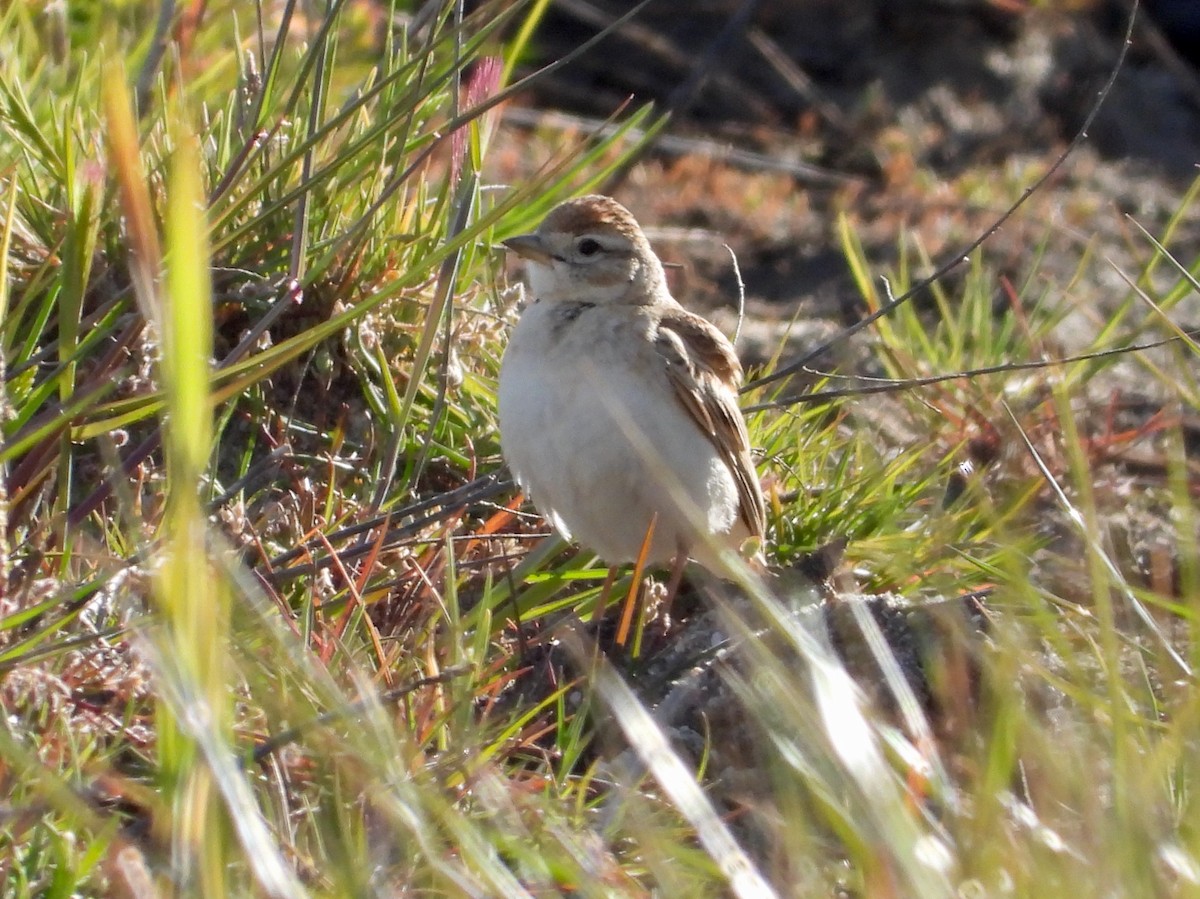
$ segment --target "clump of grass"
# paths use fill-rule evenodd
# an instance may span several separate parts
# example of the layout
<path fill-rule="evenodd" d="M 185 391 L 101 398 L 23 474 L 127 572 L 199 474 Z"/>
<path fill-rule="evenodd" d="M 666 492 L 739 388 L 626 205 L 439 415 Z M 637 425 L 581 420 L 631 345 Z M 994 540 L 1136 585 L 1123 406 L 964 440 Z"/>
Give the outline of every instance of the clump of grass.
<path fill-rule="evenodd" d="M 3 119 L 14 137 L 3 163 L 6 204 L 4 352 L 10 408 L 3 449 L 14 560 L 3 620 L 5 681 L 36 742 L 6 731 L 10 796 L 38 812 L 5 837 L 7 878 L 34 891 L 58 882 L 76 890 L 163 876 L 182 891 L 296 894 L 306 886 L 353 892 L 407 874 L 408 883 L 512 894 L 516 858 L 542 881 L 572 856 L 515 844 L 501 861 L 495 848 L 522 818 L 490 760 L 522 732 L 519 723 L 483 729 L 472 710 L 504 674 L 491 655 L 488 611 L 459 607 L 445 517 L 464 515 L 460 506 L 414 529 L 406 507 L 468 477 L 478 462 L 466 434 L 494 432 L 486 366 L 471 358 L 465 384 L 453 350 L 494 352 L 493 228 L 508 215 L 517 229 L 605 169 L 597 164 L 623 136 L 564 150 L 540 178 L 500 194 L 479 181 L 493 114 L 504 88 L 498 56 L 521 52 L 506 36 L 522 13 L 495 3 L 461 19 L 450 6 L 387 26 L 376 39 L 338 3 L 321 19 L 302 22 L 294 3 L 239 18 L 170 22 L 174 41 L 142 48 L 136 100 L 115 87 L 102 105 L 98 85 L 128 83 L 105 47 L 130 48 L 131 23 L 95 21 L 79 28 L 11 6 L 4 13 Z M 305 755 L 250 757 L 255 741 L 375 695 L 376 676 L 388 687 L 433 675 L 394 721 L 380 705 L 305 731 Z M 31 671 L 73 699 L 48 720 L 37 702 L 16 701 Z M 57 28 L 70 73 L 37 65 L 34 46 Z M 391 597 L 397 629 L 381 631 L 368 612 Z M 278 558 L 298 547 L 311 575 L 301 578 Z M 416 581 L 433 589 L 440 606 L 406 593 Z M 65 740 L 50 769 L 39 754 Z M 73 833 L 78 856 L 55 835 Z M 307 762 L 309 745 L 330 754 Z"/>

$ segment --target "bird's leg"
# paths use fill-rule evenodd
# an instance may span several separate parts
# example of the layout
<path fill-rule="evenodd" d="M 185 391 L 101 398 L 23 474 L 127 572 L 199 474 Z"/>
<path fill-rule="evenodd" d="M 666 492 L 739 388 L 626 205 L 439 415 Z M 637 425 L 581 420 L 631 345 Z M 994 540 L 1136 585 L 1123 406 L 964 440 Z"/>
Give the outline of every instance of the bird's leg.
<path fill-rule="evenodd" d="M 596 602 L 593 609 L 591 621 L 597 626 L 601 623 L 605 614 L 609 596 L 616 578 L 618 570 L 617 566 L 610 566 L 608 570 Z"/>
<path fill-rule="evenodd" d="M 681 544 L 677 548 L 677 552 L 673 561 L 665 598 L 661 610 L 662 615 L 669 616 L 671 605 L 681 585 L 688 560 L 688 549 Z"/>

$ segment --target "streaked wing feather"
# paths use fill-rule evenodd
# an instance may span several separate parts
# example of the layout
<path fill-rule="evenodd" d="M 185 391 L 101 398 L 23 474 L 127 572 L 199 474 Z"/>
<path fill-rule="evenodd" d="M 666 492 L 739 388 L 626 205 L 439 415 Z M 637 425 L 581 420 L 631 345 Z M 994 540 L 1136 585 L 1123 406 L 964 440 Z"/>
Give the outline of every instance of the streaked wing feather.
<path fill-rule="evenodd" d="M 681 403 L 716 447 L 733 475 L 738 488 L 740 516 L 752 535 L 760 538 L 765 532 L 765 513 L 764 502 L 750 451 L 749 438 L 744 419 L 737 405 L 737 389 L 742 379 L 742 368 L 731 345 L 718 329 L 705 319 L 677 307 L 663 314 L 656 333 L 655 346 L 665 362 L 669 380 Z"/>

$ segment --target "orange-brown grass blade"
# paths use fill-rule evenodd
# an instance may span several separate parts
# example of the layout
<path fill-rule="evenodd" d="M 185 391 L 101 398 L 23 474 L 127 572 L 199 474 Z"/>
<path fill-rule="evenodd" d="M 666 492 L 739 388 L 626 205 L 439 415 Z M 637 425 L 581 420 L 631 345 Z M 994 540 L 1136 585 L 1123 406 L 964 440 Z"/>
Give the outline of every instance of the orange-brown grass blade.
<path fill-rule="evenodd" d="M 652 518 L 638 556 L 630 586 L 626 599 L 616 639 L 617 646 L 624 647 L 627 641 L 643 572 L 645 568 L 648 554 L 652 542 L 657 520 L 657 513 Z"/>

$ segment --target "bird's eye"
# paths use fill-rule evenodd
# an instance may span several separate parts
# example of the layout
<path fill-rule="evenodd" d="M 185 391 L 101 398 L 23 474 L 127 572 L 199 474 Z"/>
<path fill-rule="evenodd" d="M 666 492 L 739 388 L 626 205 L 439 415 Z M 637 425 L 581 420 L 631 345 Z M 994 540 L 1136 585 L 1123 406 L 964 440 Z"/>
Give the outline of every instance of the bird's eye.
<path fill-rule="evenodd" d="M 578 252 L 585 256 L 593 256 L 602 249 L 601 244 L 593 238 L 583 238 L 578 242 L 577 247 Z"/>

